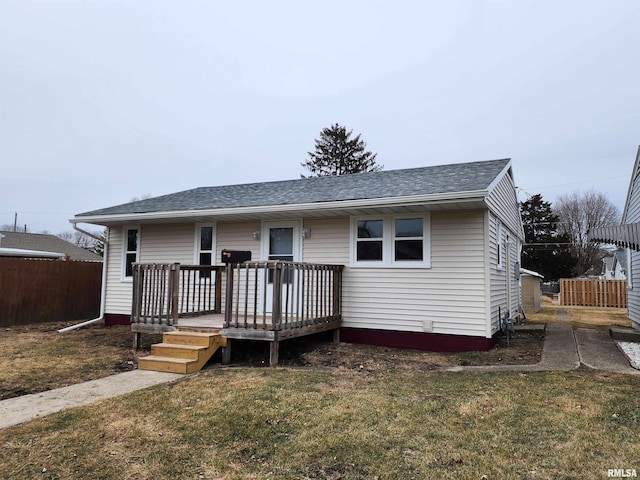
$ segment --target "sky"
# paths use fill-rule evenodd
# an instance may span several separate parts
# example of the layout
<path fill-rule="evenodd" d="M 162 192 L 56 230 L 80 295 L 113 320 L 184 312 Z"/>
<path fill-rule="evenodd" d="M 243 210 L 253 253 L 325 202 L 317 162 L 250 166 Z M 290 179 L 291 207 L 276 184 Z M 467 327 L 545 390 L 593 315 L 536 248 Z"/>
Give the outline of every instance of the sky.
<path fill-rule="evenodd" d="M 640 138 L 640 8 L 638 0 L 434 1 L 289 1 L 45 0 L 0 0 L 0 225 L 15 223 L 33 232 L 56 233 L 73 230 L 68 220 L 76 214 L 134 200 L 198 187 L 299 178 L 305 172 L 301 165 L 322 129 L 338 122 L 362 137 L 386 170 L 511 157 L 520 201 L 538 193 L 552 203 L 562 194 L 592 189 L 605 194 L 622 211 Z"/>

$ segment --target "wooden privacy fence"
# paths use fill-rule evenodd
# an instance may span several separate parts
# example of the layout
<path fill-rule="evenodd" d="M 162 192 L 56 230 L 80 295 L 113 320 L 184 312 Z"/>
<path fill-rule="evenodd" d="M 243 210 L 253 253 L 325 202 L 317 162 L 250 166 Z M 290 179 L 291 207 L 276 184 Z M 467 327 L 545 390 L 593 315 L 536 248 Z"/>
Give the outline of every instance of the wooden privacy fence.
<path fill-rule="evenodd" d="M 7 326 L 56 321 L 69 321 L 90 319 L 99 316 L 100 303 L 102 263 L 72 261 L 13 258 L 0 258 L 0 326 Z"/>
<path fill-rule="evenodd" d="M 627 293 L 625 280 L 576 279 L 560 279 L 560 304 L 566 306 L 583 306 L 602 307 L 627 308 Z"/>

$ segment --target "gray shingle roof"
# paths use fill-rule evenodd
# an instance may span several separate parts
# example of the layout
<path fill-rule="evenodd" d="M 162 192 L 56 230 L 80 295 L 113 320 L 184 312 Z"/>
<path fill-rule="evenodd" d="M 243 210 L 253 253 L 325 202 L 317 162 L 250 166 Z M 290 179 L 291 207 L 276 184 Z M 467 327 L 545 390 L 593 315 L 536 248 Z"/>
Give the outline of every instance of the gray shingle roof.
<path fill-rule="evenodd" d="M 68 255 L 69 260 L 102 262 L 102 257 L 53 235 L 47 234 L 40 234 L 0 231 L 3 236 L 0 240 L 0 246 L 3 248 L 23 249 L 44 252 L 54 252 Z"/>
<path fill-rule="evenodd" d="M 465 192 L 486 190 L 493 181 L 508 164 L 510 159 L 495 160 L 407 169 L 337 176 L 316 177 L 283 181 L 222 186 L 202 187 L 78 214 L 76 217 L 160 212 L 277 205 L 291 205 L 305 203 L 328 202 L 436 194 L 452 194 Z"/>

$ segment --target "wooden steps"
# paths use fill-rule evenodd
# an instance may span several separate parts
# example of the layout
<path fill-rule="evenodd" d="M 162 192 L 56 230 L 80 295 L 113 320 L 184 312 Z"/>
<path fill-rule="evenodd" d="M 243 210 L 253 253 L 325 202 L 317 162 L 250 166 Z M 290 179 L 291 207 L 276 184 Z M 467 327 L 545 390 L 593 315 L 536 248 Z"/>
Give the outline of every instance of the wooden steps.
<path fill-rule="evenodd" d="M 164 332 L 163 337 L 163 343 L 152 345 L 150 355 L 139 359 L 138 368 L 144 370 L 150 370 L 184 374 L 196 372 L 201 369 L 216 351 L 220 347 L 226 346 L 226 338 L 222 337 L 220 332 L 199 332 L 178 330 L 171 332 Z"/>

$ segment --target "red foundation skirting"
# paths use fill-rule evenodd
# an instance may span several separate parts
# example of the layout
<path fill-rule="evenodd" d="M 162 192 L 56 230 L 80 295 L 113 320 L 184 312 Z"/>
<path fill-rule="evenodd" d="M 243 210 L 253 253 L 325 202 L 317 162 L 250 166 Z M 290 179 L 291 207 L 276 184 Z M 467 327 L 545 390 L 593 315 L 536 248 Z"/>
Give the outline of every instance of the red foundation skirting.
<path fill-rule="evenodd" d="M 349 343 L 358 343 L 404 349 L 410 349 L 439 352 L 485 351 L 490 349 L 497 343 L 497 338 L 490 338 L 441 334 L 380 330 L 341 328 L 340 333 L 340 340 Z"/>
<path fill-rule="evenodd" d="M 105 314 L 105 326 L 122 325 L 131 325 L 131 319 L 130 315 L 116 314 Z"/>

